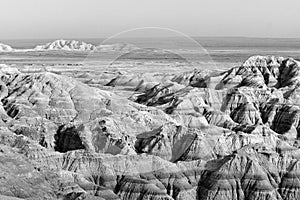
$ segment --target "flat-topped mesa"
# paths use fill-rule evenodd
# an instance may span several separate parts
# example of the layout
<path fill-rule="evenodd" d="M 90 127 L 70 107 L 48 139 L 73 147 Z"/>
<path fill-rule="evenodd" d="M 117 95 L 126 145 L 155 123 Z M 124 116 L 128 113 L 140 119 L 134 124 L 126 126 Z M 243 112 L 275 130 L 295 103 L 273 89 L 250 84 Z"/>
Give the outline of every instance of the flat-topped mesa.
<path fill-rule="evenodd" d="M 40 45 L 36 46 L 33 50 L 40 51 L 57 50 L 74 51 L 91 51 L 96 50 L 96 46 L 95 45 L 86 43 L 81 41 L 71 40 L 55 40 L 57 41 L 50 42 L 44 45 Z"/>

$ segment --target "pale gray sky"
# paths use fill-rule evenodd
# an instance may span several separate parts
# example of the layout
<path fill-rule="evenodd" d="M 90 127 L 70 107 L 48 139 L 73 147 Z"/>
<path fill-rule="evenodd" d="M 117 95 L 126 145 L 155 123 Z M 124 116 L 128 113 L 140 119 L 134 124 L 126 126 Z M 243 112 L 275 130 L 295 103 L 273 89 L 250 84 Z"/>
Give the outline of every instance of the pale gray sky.
<path fill-rule="evenodd" d="M 124 30 L 138 27 L 149 26 L 161 27 L 174 29 L 193 36 L 240 36 L 263 37 L 295 37 L 300 38 L 300 0 L 0 0 L 0 39 L 55 38 L 93 38 L 106 37 Z"/>

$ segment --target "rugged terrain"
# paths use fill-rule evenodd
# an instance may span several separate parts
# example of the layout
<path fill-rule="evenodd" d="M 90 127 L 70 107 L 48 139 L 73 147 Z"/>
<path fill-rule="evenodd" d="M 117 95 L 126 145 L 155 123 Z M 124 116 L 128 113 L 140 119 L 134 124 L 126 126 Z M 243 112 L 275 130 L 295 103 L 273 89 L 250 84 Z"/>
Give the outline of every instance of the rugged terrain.
<path fill-rule="evenodd" d="M 0 199 L 51 199 L 72 200 L 121 199 L 184 200 L 188 199 L 211 200 L 289 200 L 300 199 L 300 155 L 298 138 L 300 137 L 300 63 L 292 58 L 268 56 L 252 56 L 241 65 L 225 71 L 195 70 L 182 73 L 156 76 L 147 73 L 138 75 L 127 73 L 101 74 L 97 77 L 89 78 L 87 74 L 78 74 L 71 77 L 64 73 L 44 72 L 27 73 L 14 68 L 1 66 L 0 99 Z M 125 87 L 127 91 L 125 96 L 121 94 Z"/>

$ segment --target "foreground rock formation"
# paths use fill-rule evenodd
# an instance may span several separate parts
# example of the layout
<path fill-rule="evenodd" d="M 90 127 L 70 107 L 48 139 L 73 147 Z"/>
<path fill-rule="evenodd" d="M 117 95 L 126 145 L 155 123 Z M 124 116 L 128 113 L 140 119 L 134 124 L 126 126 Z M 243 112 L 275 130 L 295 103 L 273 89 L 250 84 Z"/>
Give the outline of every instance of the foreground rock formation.
<path fill-rule="evenodd" d="M 124 199 L 183 200 L 187 199 L 212 200 L 244 200 L 248 199 L 271 200 L 292 200 L 300 198 L 299 176 L 300 172 L 300 153 L 299 148 L 300 126 L 299 119 L 300 63 L 294 59 L 269 56 L 255 56 L 250 58 L 241 65 L 224 72 L 217 72 L 196 70 L 176 75 L 152 78 L 144 75 L 134 80 L 132 75 L 120 74 L 102 82 L 102 89 L 92 87 L 73 78 L 48 72 L 38 73 L 23 73 L 13 70 L 1 70 L 0 95 L 0 199 L 66 199 L 70 200 L 93 199 Z M 136 91 L 130 98 L 125 98 L 109 90 L 119 86 L 127 86 Z"/>

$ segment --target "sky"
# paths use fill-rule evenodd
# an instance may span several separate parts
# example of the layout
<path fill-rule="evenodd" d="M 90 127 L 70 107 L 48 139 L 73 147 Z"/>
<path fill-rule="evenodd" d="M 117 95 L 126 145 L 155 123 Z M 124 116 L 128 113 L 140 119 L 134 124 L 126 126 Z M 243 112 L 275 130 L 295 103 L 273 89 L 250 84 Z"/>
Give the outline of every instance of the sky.
<path fill-rule="evenodd" d="M 263 37 L 300 38 L 300 0 L 0 0 L 0 39 L 29 39 L 68 38 L 105 38 L 120 32 L 135 28 L 148 27 L 161 27 L 175 30 L 191 36 L 230 36 Z"/>

